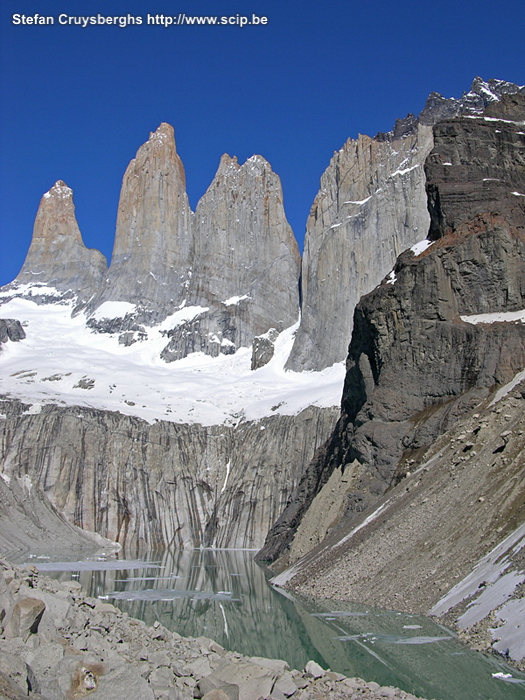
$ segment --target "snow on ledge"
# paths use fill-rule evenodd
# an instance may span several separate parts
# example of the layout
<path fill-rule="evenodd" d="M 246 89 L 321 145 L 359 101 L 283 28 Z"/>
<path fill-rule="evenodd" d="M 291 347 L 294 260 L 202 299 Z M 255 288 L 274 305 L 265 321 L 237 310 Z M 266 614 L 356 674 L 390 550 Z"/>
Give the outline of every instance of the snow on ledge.
<path fill-rule="evenodd" d="M 245 300 L 250 299 L 249 293 L 244 295 L 240 296 L 233 296 L 226 300 L 222 302 L 225 306 L 236 305 L 238 305 L 241 301 Z"/>
<path fill-rule="evenodd" d="M 431 246 L 433 242 L 427 239 L 425 239 L 413 245 L 410 249 L 414 254 L 417 257 Z"/>
<path fill-rule="evenodd" d="M 473 325 L 480 324 L 488 324 L 500 322 L 507 322 L 512 323 L 525 322 L 525 310 L 519 310 L 521 311 L 505 312 L 498 312 L 482 314 L 468 315 L 460 315 L 461 320 Z"/>

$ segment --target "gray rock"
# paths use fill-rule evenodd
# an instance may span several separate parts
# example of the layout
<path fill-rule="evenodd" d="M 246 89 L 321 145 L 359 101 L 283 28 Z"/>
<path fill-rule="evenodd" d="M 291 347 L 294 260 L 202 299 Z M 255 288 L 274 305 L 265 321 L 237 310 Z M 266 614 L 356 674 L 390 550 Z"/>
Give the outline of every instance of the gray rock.
<path fill-rule="evenodd" d="M 302 319 L 287 366 L 294 370 L 319 370 L 345 359 L 351 334 L 353 310 L 362 295 L 372 290 L 392 268 L 397 257 L 401 252 L 426 236 L 429 223 L 426 201 L 423 164 L 432 147 L 432 131 L 430 126 L 418 126 L 414 133 L 391 142 L 360 136 L 357 140 L 349 139 L 333 157 L 321 180 L 321 185 L 308 218 L 302 265 Z"/>
<path fill-rule="evenodd" d="M 20 321 L 13 319 L 0 319 L 0 343 L 4 343 L 8 341 L 17 342 L 27 337 Z"/>
<path fill-rule="evenodd" d="M 213 684 L 215 688 L 223 688 L 223 684 L 230 684 L 238 687 L 239 691 L 239 700 L 259 700 L 260 697 L 265 697 L 269 696 L 273 687 L 278 674 L 273 669 L 269 668 L 243 660 L 225 665 L 200 681 L 199 686 L 202 691 L 208 692 L 207 683 Z"/>
<path fill-rule="evenodd" d="M 284 696 L 288 697 L 292 695 L 297 691 L 298 687 L 294 680 L 292 674 L 287 671 L 276 681 L 274 688 L 274 693 L 276 689 L 280 691 Z"/>
<path fill-rule="evenodd" d="M 321 666 L 311 659 L 306 665 L 304 671 L 306 675 L 315 678 L 320 678 L 324 676 L 326 672 Z"/>
<path fill-rule="evenodd" d="M 2 697 L 2 693 L 8 698 L 12 698 L 18 700 L 19 697 L 27 697 L 29 688 L 28 683 L 28 671 L 27 664 L 19 656 L 4 651 L 0 651 L 0 697 Z"/>
<path fill-rule="evenodd" d="M 275 348 L 274 343 L 278 335 L 278 331 L 276 329 L 272 328 L 265 334 L 261 336 L 256 336 L 253 341 L 252 354 L 251 369 L 255 370 L 267 364 L 273 357 Z"/>
<path fill-rule="evenodd" d="M 11 637 L 20 637 L 26 642 L 31 634 L 36 634 L 45 609 L 45 604 L 42 600 L 32 597 L 25 597 L 15 602 L 10 618 L 5 631 L 6 636 Z"/>
<path fill-rule="evenodd" d="M 226 688 L 222 688 L 218 689 L 212 689 L 202 696 L 202 700 L 238 700 L 238 688 L 236 693 Z"/>
<path fill-rule="evenodd" d="M 55 522 L 37 497 L 39 487 L 66 516 L 86 529 L 104 534 L 127 545 L 143 542 L 153 545 L 238 547 L 251 548 L 261 546 L 271 524 L 277 519 L 302 471 L 333 428 L 338 410 L 312 407 L 295 416 L 273 416 L 254 423 L 244 422 L 236 427 L 185 425 L 163 422 L 152 424 L 119 414 L 88 409 L 47 406 L 37 415 L 24 415 L 24 405 L 16 402 L 0 402 L 0 411 L 8 416 L 0 422 L 0 458 L 9 470 L 10 485 L 0 479 L 0 493 L 7 499 L 16 489 L 16 477 L 31 467 L 30 481 L 35 487 L 22 489 L 15 503 L 31 502 L 37 510 L 32 521 L 29 512 L 22 528 L 12 526 L 9 521 L 15 514 L 15 505 L 0 518 L 6 529 L 0 529 L 0 543 L 5 532 L 7 549 L 13 547 L 30 524 L 32 533 L 24 542 L 47 540 L 52 545 Z M 52 434 L 53 438 L 45 452 L 40 447 L 41 437 Z M 141 479 L 135 478 L 137 464 L 141 465 Z M 108 469 L 99 469 L 100 464 L 113 465 Z M 85 445 L 83 452 L 76 448 Z M 64 526 L 60 531 L 65 539 Z"/>
<path fill-rule="evenodd" d="M 354 314 L 354 331 L 349 349 L 341 418 L 331 439 L 308 467 L 286 510 L 270 532 L 261 555 L 270 560 L 286 549 L 304 513 L 336 468 L 341 468 L 354 487 L 347 493 L 344 517 L 355 517 L 404 476 L 408 468 L 399 466 L 402 454 L 427 447 L 463 414 L 486 397 L 494 384 L 504 384 L 525 366 L 525 330 L 521 323 L 472 324 L 461 320 L 460 316 L 519 310 L 525 308 L 524 242 L 520 232 L 525 224 L 525 199 L 511 194 L 524 188 L 523 149 L 520 123 L 463 118 L 435 126 L 435 146 L 426 164 L 433 232 L 445 235 L 418 256 L 408 250 L 396 261 L 393 278 L 385 278 L 377 288 L 361 299 Z M 500 178 L 502 162 L 506 162 L 506 193 L 500 204 L 489 198 L 486 212 L 478 191 L 493 174 Z M 452 168 L 454 175 L 447 175 L 449 166 L 437 165 L 440 155 L 452 148 L 465 159 L 469 152 L 472 164 Z M 502 144 L 489 159 L 489 146 L 502 132 Z M 463 220 L 458 202 L 466 201 Z M 521 98 L 518 94 L 513 99 L 513 109 Z"/>
<path fill-rule="evenodd" d="M 76 550 L 92 552 L 104 546 L 115 548 L 114 544 L 95 534 L 85 532 L 67 522 L 51 503 L 45 493 L 26 476 L 19 478 L 6 476 L 0 480 L 0 543 L 3 552 L 32 551 L 60 552 Z M 2 600 L 0 591 L 0 606 Z"/>
<path fill-rule="evenodd" d="M 254 156 L 241 166 L 234 157 L 223 156 L 214 180 L 198 204 L 195 216 L 189 206 L 182 163 L 176 151 L 173 128 L 162 124 L 140 149 L 125 173 L 120 199 L 115 245 L 106 283 L 88 303 L 87 312 L 99 309 L 88 325 L 99 332 L 121 332 L 120 342 L 126 346 L 139 340 L 146 326 L 157 323 L 184 307 L 196 309 L 196 317 L 183 323 L 174 319 L 162 357 L 168 363 L 198 351 L 211 355 L 230 354 L 240 347 L 248 347 L 256 336 L 265 333 L 273 326 L 280 331 L 296 322 L 299 315 L 298 285 L 300 258 L 296 241 L 285 216 L 280 180 L 261 156 Z M 103 304 L 108 301 L 123 301 L 135 306 L 120 318 L 103 318 Z"/>

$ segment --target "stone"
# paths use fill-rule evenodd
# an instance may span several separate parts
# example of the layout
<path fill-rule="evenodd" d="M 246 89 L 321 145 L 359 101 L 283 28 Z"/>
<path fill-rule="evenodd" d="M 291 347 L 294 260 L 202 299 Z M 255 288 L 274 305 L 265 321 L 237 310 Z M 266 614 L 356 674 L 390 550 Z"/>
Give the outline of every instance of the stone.
<path fill-rule="evenodd" d="M 17 342 L 26 338 L 25 332 L 19 320 L 15 319 L 0 319 L 0 344 L 8 341 Z"/>
<path fill-rule="evenodd" d="M 202 700 L 237 700 L 238 696 L 238 690 L 237 695 L 222 688 L 217 689 L 212 689 L 202 696 Z"/>
<path fill-rule="evenodd" d="M 274 688 L 280 691 L 284 695 L 288 697 L 292 695 L 297 691 L 298 687 L 294 680 L 292 674 L 287 671 L 281 675 L 281 677 L 277 679 Z"/>
<path fill-rule="evenodd" d="M 310 660 L 306 665 L 304 671 L 305 674 L 310 676 L 316 679 L 325 676 L 326 672 L 316 661 Z"/>
<path fill-rule="evenodd" d="M 7 687 L 11 684 L 22 696 L 27 697 L 28 687 L 28 671 L 27 664 L 19 656 L 4 651 L 0 651 L 0 698 L 2 691 L 6 692 L 6 688 L 2 688 L 1 680 L 4 679 L 5 686 Z M 7 695 L 8 699 L 11 696 Z"/>
<path fill-rule="evenodd" d="M 225 665 L 200 681 L 199 686 L 203 692 L 205 688 L 202 683 L 212 683 L 217 687 L 223 687 L 220 683 L 227 683 L 239 687 L 239 700 L 259 700 L 260 696 L 265 697 L 269 695 L 273 687 L 278 674 L 273 670 L 248 661 L 240 660 L 239 661 Z"/>
<path fill-rule="evenodd" d="M 8 623 L 6 629 L 6 635 L 13 637 L 20 637 L 26 642 L 31 634 L 36 634 L 46 607 L 44 602 L 40 599 L 29 597 L 25 597 L 15 603 Z"/>
<path fill-rule="evenodd" d="M 257 336 L 253 339 L 252 354 L 251 369 L 255 370 L 267 364 L 273 357 L 275 348 L 274 343 L 278 335 L 278 331 L 272 327 L 265 335 Z"/>

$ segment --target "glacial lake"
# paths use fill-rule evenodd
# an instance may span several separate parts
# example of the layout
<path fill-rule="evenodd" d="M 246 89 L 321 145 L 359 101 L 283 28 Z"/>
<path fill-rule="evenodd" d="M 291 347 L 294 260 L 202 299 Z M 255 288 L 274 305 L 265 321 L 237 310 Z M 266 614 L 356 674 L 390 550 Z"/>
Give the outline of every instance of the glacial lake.
<path fill-rule="evenodd" d="M 268 573 L 253 561 L 254 552 L 225 550 L 174 551 L 153 552 L 137 560 L 122 553 L 77 561 L 30 555 L 17 563 L 33 563 L 44 573 L 62 580 L 74 578 L 93 596 L 106 600 L 151 625 L 157 619 L 166 627 L 186 636 L 206 636 L 214 639 L 226 648 L 247 655 L 284 659 L 294 668 L 301 669 L 312 658 L 325 668 L 385 685 L 393 685 L 420 696 L 437 700 L 516 700 L 525 698 L 525 676 L 494 657 L 471 650 L 459 642 L 452 631 L 424 617 L 371 608 L 356 604 L 292 597 L 274 589 L 267 583 Z"/>

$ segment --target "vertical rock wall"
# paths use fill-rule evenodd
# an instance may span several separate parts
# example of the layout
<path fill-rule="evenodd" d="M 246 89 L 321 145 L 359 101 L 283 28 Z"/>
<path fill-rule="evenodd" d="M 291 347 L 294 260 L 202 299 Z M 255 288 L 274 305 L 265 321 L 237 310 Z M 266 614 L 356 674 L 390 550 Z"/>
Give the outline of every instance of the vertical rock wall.
<path fill-rule="evenodd" d="M 6 477 L 28 474 L 70 522 L 119 542 L 127 547 L 156 546 L 260 548 L 269 528 L 285 506 L 305 466 L 333 429 L 338 410 L 310 407 L 297 416 L 276 416 L 253 423 L 242 423 L 236 427 L 187 425 L 159 422 L 152 424 L 116 413 L 71 407 L 45 406 L 36 416 L 26 413 L 27 406 L 16 402 L 0 401 L 0 411 L 6 417 L 0 421 L 0 460 Z"/>

